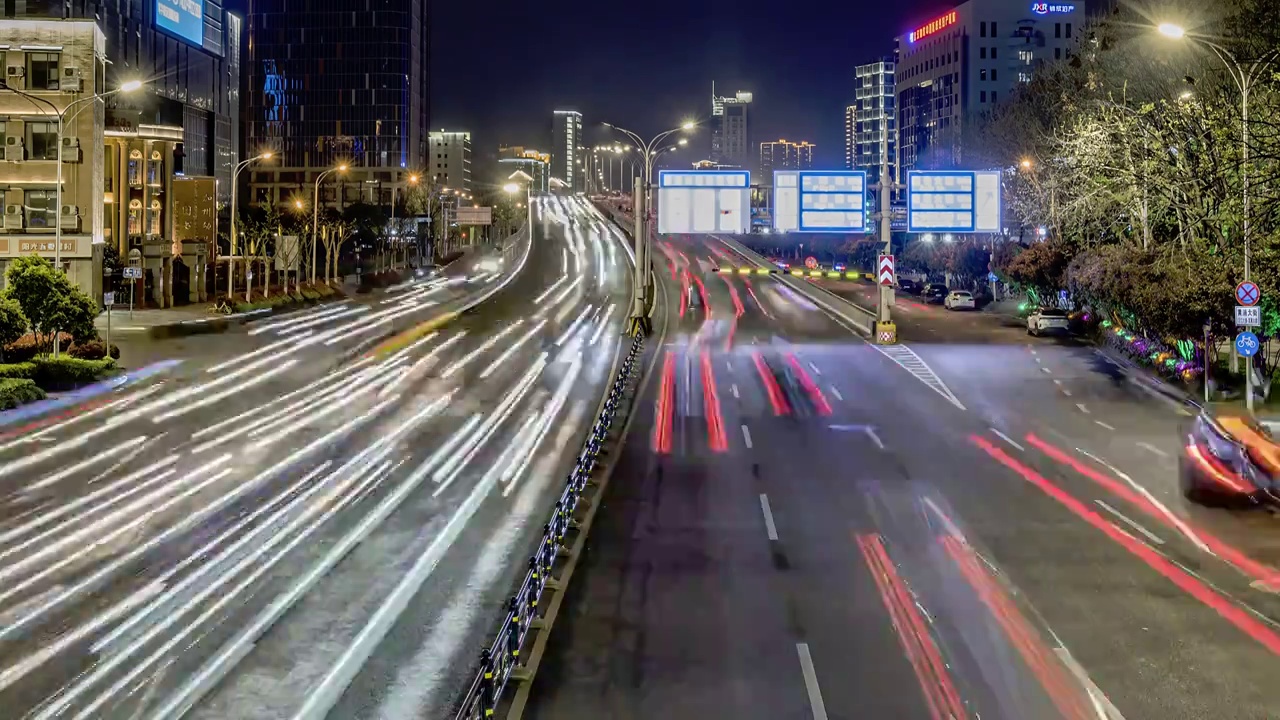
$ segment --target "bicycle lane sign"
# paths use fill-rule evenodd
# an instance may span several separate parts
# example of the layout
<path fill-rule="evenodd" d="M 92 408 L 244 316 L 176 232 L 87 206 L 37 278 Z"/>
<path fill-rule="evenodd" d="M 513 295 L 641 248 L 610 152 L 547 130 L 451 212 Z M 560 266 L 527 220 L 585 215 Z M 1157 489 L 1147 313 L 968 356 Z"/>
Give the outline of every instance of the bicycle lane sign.
<path fill-rule="evenodd" d="M 1234 345 L 1238 354 L 1244 357 L 1252 357 L 1258 352 L 1260 345 L 1258 338 L 1254 333 L 1247 331 L 1243 331 L 1236 336 Z"/>

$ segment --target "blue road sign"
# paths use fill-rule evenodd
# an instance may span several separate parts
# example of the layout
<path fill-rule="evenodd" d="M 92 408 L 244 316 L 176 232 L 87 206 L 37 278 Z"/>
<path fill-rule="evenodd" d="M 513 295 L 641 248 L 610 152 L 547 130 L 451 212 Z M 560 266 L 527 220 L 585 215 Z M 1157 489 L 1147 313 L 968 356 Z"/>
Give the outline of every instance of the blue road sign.
<path fill-rule="evenodd" d="M 909 171 L 907 181 L 907 231 L 914 233 L 954 233 L 999 232 L 1002 225 L 1001 197 L 1000 192 L 1001 180 L 999 172 L 987 171 Z"/>
<path fill-rule="evenodd" d="M 1235 348 L 1238 354 L 1244 357 L 1251 357 L 1258 353 L 1260 346 L 1259 341 L 1257 337 L 1253 332 L 1243 331 L 1236 336 L 1235 343 Z"/>
<path fill-rule="evenodd" d="M 1260 290 L 1256 284 L 1250 281 L 1245 281 L 1238 284 L 1235 290 L 1235 294 L 1238 304 L 1244 306 L 1255 306 L 1260 300 Z"/>
<path fill-rule="evenodd" d="M 861 171 L 799 171 L 799 214 L 798 231 L 803 232 L 866 232 L 866 173 Z"/>

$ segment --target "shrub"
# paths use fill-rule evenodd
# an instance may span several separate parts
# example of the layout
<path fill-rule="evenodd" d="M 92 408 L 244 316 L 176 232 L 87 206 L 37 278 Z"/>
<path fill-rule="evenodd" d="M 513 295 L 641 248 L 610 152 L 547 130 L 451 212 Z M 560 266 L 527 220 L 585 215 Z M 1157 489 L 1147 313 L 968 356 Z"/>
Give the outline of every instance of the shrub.
<path fill-rule="evenodd" d="M 0 364 L 0 379 L 31 379 L 35 370 L 35 364 L 31 362 L 19 362 L 21 363 Z"/>
<path fill-rule="evenodd" d="M 21 305 L 15 300 L 9 297 L 0 295 L 0 349 L 16 341 L 26 333 L 28 322 L 22 311 Z"/>
<path fill-rule="evenodd" d="M 114 359 L 106 358 L 98 360 L 90 360 L 64 356 L 56 358 L 46 355 L 40 355 L 31 360 L 34 367 L 32 378 L 43 389 L 49 391 L 69 390 L 95 381 L 115 370 L 116 366 Z"/>
<path fill-rule="evenodd" d="M 99 340 L 94 340 L 87 342 L 74 344 L 69 348 L 68 353 L 71 357 L 88 360 L 100 360 L 107 356 L 108 351 L 105 343 Z M 120 351 L 118 346 L 113 344 L 110 348 L 110 356 L 114 359 L 118 359 L 120 355 Z"/>
<path fill-rule="evenodd" d="M 47 396 L 32 380 L 23 378 L 6 378 L 0 380 L 0 410 L 12 409 L 26 403 L 43 399 Z"/>

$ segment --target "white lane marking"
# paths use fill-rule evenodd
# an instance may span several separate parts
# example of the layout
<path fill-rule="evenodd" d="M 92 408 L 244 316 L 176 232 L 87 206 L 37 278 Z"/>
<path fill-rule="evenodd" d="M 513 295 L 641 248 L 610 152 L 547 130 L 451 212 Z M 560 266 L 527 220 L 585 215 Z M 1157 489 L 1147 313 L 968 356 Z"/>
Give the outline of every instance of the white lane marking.
<path fill-rule="evenodd" d="M 1096 424 L 1106 429 L 1111 431 L 1115 431 L 1116 429 L 1115 427 L 1107 423 L 1100 420 L 1095 420 Z"/>
<path fill-rule="evenodd" d="M 731 389 L 732 395 L 736 398 L 740 398 L 738 387 L 736 384 L 732 384 Z"/>
<path fill-rule="evenodd" d="M 811 706 L 813 720 L 828 720 L 828 717 L 818 683 L 814 666 L 809 648 L 808 643 L 797 643 L 797 650 L 802 671 Z"/>
<path fill-rule="evenodd" d="M 1062 380 L 1058 379 L 1054 379 L 1053 381 L 1055 385 L 1061 386 L 1062 384 Z"/>
<path fill-rule="evenodd" d="M 1031 354 L 1035 355 L 1038 354 L 1038 351 L 1029 345 L 1028 346 L 1030 349 Z"/>
<path fill-rule="evenodd" d="M 869 426 L 865 426 L 863 430 L 879 449 L 884 450 L 886 447 L 873 428 Z"/>
<path fill-rule="evenodd" d="M 1041 358 L 1037 356 L 1037 357 L 1034 358 L 1035 360 L 1038 364 L 1042 364 L 1043 361 L 1042 358 Z"/>
<path fill-rule="evenodd" d="M 1163 545 L 1164 541 L 1153 533 L 1101 499 L 1096 499 L 1095 503 L 1131 528 L 1135 530 L 1156 544 Z"/>
<path fill-rule="evenodd" d="M 726 360 L 726 369 L 731 372 L 733 371 L 733 367 L 731 362 Z"/>
<path fill-rule="evenodd" d="M 968 410 L 942 380 L 922 358 L 910 348 L 904 345 L 871 345 L 871 347 L 890 359 L 957 407 L 962 410 Z"/>
<path fill-rule="evenodd" d="M 1025 448 L 1003 432 L 995 428 L 990 428 L 991 432 L 992 432 L 1007 443 L 1021 451 L 1025 451 Z"/>
<path fill-rule="evenodd" d="M 1077 408 L 1083 413 L 1090 414 L 1090 412 L 1084 403 L 1076 403 Z"/>
<path fill-rule="evenodd" d="M 809 362 L 808 364 L 812 371 L 817 375 L 822 375 L 821 370 L 813 362 Z"/>
<path fill-rule="evenodd" d="M 843 401 L 845 399 L 840 392 L 836 387 L 832 386 L 831 385 L 830 390 L 833 396 L 839 401 Z"/>
<path fill-rule="evenodd" d="M 1062 392 L 1064 396 L 1071 397 L 1072 395 L 1071 391 L 1065 388 L 1062 388 L 1061 391 Z"/>
<path fill-rule="evenodd" d="M 1143 441 L 1140 441 L 1135 444 L 1141 448 L 1145 449 L 1155 454 L 1166 458 L 1170 456 L 1167 452 L 1148 443 Z"/>
<path fill-rule="evenodd" d="M 1128 484 L 1132 490 L 1146 498 L 1148 502 L 1163 514 L 1171 526 L 1181 533 L 1199 549 L 1209 555 L 1217 556 L 1181 518 L 1154 496 L 1148 489 L 1137 482 L 1130 476 L 1099 457 L 1081 448 L 1077 447 L 1078 452 L 1111 471 L 1116 476 Z"/>
<path fill-rule="evenodd" d="M 745 444 L 748 449 L 752 449 L 753 445 L 751 435 L 749 429 L 747 425 L 743 424 L 741 428 L 744 439 Z"/>
<path fill-rule="evenodd" d="M 1041 369 L 1044 373 L 1049 374 L 1051 374 L 1051 370 L 1048 368 L 1042 367 Z"/>
<path fill-rule="evenodd" d="M 778 536 L 776 526 L 769 501 L 766 494 L 762 493 L 759 497 L 766 528 L 767 536 L 770 541 L 778 541 Z"/>
<path fill-rule="evenodd" d="M 1077 678 L 1088 694 L 1092 703 L 1094 711 L 1099 720 L 1125 720 L 1121 713 L 1087 674 L 1085 670 L 1063 645 L 1053 649 L 1063 663 Z"/>

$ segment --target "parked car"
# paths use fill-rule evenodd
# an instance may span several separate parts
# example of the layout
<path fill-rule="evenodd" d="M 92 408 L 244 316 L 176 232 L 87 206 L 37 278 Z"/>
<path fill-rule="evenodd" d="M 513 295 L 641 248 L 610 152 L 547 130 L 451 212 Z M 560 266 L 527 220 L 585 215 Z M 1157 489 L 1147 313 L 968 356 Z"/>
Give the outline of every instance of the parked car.
<path fill-rule="evenodd" d="M 970 309 L 977 309 L 973 295 L 969 291 L 953 290 L 944 298 L 944 307 L 949 310 Z"/>
<path fill-rule="evenodd" d="M 1027 331 L 1029 335 L 1038 336 L 1048 332 L 1065 333 L 1069 332 L 1070 322 L 1068 314 L 1065 310 L 1054 308 L 1039 308 L 1031 313 L 1027 319 Z"/>
<path fill-rule="evenodd" d="M 922 287 L 920 282 L 907 278 L 900 278 L 898 281 L 898 289 L 904 292 L 912 294 L 920 294 Z"/>
<path fill-rule="evenodd" d="M 924 301 L 929 304 L 944 304 L 949 292 L 948 288 L 943 283 L 930 283 L 924 287 L 921 296 Z"/>

